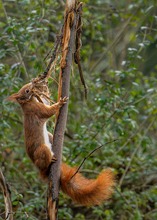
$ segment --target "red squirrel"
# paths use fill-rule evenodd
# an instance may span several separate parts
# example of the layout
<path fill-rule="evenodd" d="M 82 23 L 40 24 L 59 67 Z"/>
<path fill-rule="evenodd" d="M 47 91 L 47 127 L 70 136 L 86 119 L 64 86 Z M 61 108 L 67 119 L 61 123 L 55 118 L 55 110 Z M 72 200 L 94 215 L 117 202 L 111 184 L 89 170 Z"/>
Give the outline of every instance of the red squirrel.
<path fill-rule="evenodd" d="M 53 149 L 52 142 L 53 138 L 52 134 L 47 131 L 46 124 L 47 120 L 53 115 L 57 113 L 62 106 L 67 102 L 67 97 L 62 98 L 56 103 L 50 106 L 39 101 L 35 96 L 33 92 L 33 88 L 32 83 L 28 83 L 21 88 L 18 92 L 8 97 L 8 100 L 13 101 L 19 103 L 22 109 L 24 116 L 24 130 L 26 150 L 28 155 L 38 169 L 39 169 L 42 179 L 48 179 L 49 169 L 52 162 L 55 162 L 56 159 L 52 150 Z M 61 187 L 62 191 L 72 198 L 75 202 L 85 206 L 98 205 L 107 199 L 111 197 L 115 184 L 115 178 L 113 172 L 109 169 L 102 171 L 99 175 L 97 179 L 88 179 L 83 177 L 81 173 L 76 173 L 77 168 L 72 168 L 66 164 L 62 163 L 61 168 Z"/>

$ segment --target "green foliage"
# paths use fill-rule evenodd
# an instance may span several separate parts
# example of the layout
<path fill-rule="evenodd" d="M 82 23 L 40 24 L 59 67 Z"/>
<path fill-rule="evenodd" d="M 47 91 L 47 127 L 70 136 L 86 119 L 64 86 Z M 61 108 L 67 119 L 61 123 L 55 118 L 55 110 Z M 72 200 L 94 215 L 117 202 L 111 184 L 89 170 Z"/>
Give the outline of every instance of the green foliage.
<path fill-rule="evenodd" d="M 157 3 L 153 1 L 136 0 L 132 2 L 122 0 L 115 3 L 101 0 L 93 1 L 85 0 L 83 19 L 83 46 L 81 52 L 83 69 L 88 89 L 88 100 L 83 102 L 83 89 L 81 85 L 77 68 L 73 63 L 74 72 L 71 77 L 71 89 L 68 119 L 63 154 L 63 160 L 72 165 L 79 165 L 89 152 L 102 145 L 101 149 L 97 151 L 85 161 L 81 171 L 87 176 L 93 178 L 105 167 L 111 167 L 117 175 L 117 185 L 114 196 L 108 201 L 98 207 L 84 208 L 76 205 L 62 193 L 60 198 L 59 219 L 65 220 L 76 219 L 96 219 L 147 220 L 157 220 L 157 146 L 156 141 L 157 119 L 157 77 L 156 51 L 157 39 L 156 18 Z M 0 73 L 1 113 L 0 136 L 1 140 L 0 161 L 11 190 L 15 219 L 46 219 L 46 185 L 40 181 L 36 170 L 25 153 L 21 111 L 18 105 L 6 102 L 5 98 L 20 88 L 25 83 L 45 70 L 46 65 L 44 58 L 53 47 L 55 37 L 59 32 L 63 19 L 64 6 L 62 1 L 43 1 L 15 0 L 13 1 L 3 1 L 0 6 Z M 4 204 L 2 195 L 0 195 L 0 219 L 3 219 Z M 57 94 L 57 87 L 55 82 L 51 81 L 53 99 Z M 50 131 L 53 127 L 53 122 L 49 121 Z M 57 78 L 58 71 L 52 77 Z M 113 140 L 118 140 L 107 144 L 106 143 Z"/>

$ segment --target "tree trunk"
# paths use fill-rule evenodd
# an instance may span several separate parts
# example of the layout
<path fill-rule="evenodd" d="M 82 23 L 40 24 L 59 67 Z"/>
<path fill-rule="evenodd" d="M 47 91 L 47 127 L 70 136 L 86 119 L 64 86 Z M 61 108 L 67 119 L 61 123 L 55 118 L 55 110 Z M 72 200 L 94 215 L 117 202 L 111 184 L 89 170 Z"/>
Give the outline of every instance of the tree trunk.
<path fill-rule="evenodd" d="M 68 103 L 66 103 L 60 110 L 57 120 L 54 132 L 53 143 L 53 151 L 57 159 L 57 161 L 56 162 L 52 164 L 50 171 L 49 179 L 48 200 L 48 220 L 54 220 L 58 219 L 58 200 L 60 184 L 60 176 L 62 156 L 62 151 L 64 138 L 64 134 L 66 126 L 67 117 L 68 109 Z M 70 10 L 74 8 L 71 8 L 71 9 L 67 11 L 67 4 L 66 6 L 66 10 L 64 22 L 63 37 L 67 39 L 65 35 L 67 34 L 67 25 L 69 25 L 70 37 L 67 42 L 63 42 L 63 46 L 64 50 L 62 49 L 63 53 L 62 54 L 60 75 L 61 89 L 60 94 L 62 98 L 66 96 L 67 97 L 69 97 L 70 80 L 70 76 L 72 61 L 72 57 L 74 49 L 76 30 L 76 10 Z M 71 21 L 73 22 L 68 24 L 69 20 L 68 18 L 69 14 L 74 16 L 72 20 L 70 19 L 70 23 Z M 63 57 L 64 55 L 65 57 L 65 65 L 62 65 Z M 64 43 L 68 43 L 67 45 L 66 52 L 66 56 L 65 53 L 65 47 Z M 75 7 L 75 0 L 73 0 L 74 4 L 70 5 Z"/>

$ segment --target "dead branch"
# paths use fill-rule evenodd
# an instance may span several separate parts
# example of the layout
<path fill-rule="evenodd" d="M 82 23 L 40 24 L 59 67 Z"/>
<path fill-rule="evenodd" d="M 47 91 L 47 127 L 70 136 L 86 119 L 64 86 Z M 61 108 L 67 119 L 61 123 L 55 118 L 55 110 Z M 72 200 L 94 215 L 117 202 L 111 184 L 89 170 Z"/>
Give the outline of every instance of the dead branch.
<path fill-rule="evenodd" d="M 104 146 L 114 142 L 118 141 L 118 139 L 113 140 L 109 141 L 102 145 L 101 145 L 93 150 L 84 158 L 79 166 L 76 171 L 71 178 L 72 179 L 79 171 L 83 165 L 86 160 L 96 151 L 100 149 Z"/>
<path fill-rule="evenodd" d="M 87 87 L 84 79 L 81 63 L 80 55 L 80 51 L 82 44 L 81 38 L 82 32 L 82 7 L 83 3 L 81 2 L 80 2 L 77 8 L 77 25 L 76 29 L 77 27 L 76 37 L 76 41 L 75 43 L 76 47 L 74 55 L 74 58 L 75 62 L 78 66 L 79 73 L 81 82 L 84 88 L 85 98 L 86 100 L 87 98 Z"/>
<path fill-rule="evenodd" d="M 0 186 L 2 190 L 4 198 L 5 208 L 5 220 L 13 220 L 12 204 L 11 202 L 10 195 L 10 191 L 8 185 L 9 184 L 7 184 L 1 169 L 0 170 Z"/>
<path fill-rule="evenodd" d="M 60 32 L 61 32 L 60 35 L 58 35 L 56 40 L 54 49 L 49 61 L 49 62 L 46 69 L 43 73 L 40 78 L 42 79 L 44 78 L 48 78 L 50 76 L 50 72 L 52 68 L 52 65 L 57 56 L 61 43 L 62 37 L 62 31 L 63 27 Z"/>

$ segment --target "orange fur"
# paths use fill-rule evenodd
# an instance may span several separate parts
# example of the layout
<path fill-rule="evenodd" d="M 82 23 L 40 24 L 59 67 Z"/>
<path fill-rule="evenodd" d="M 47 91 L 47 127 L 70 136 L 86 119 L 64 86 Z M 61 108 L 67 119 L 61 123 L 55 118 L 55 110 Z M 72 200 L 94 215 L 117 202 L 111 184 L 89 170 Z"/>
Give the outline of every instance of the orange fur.
<path fill-rule="evenodd" d="M 97 179 L 88 179 L 83 176 L 79 173 L 76 173 L 76 175 L 74 175 L 77 169 L 78 168 L 72 168 L 65 164 L 62 164 L 61 169 L 61 187 L 62 191 L 72 198 L 73 201 L 82 205 L 88 206 L 101 204 L 103 201 L 109 199 L 112 195 L 115 184 L 115 178 L 113 172 L 109 169 L 102 171 L 99 175 Z"/>
<path fill-rule="evenodd" d="M 66 102 L 67 98 L 60 99 L 59 102 L 56 103 L 50 106 L 40 102 L 34 96 L 32 83 L 31 83 L 24 85 L 19 91 L 19 92 L 14 94 L 9 97 L 8 96 L 8 100 L 13 101 L 15 101 L 19 103 L 23 111 L 24 117 L 24 126 L 25 142 L 27 154 L 28 154 L 30 158 L 37 167 L 42 173 L 41 175 L 44 177 L 44 172 L 48 173 L 47 172 L 47 170 L 52 162 L 54 162 L 56 159 L 53 152 L 51 148 L 53 146 L 47 146 L 45 143 L 45 134 L 47 135 L 51 145 L 52 145 L 52 138 L 50 134 L 45 129 L 47 120 L 52 116 L 57 113 L 62 105 Z"/>
<path fill-rule="evenodd" d="M 66 103 L 67 99 L 66 97 L 60 100 L 56 103 L 50 106 L 38 101 L 33 92 L 34 91 L 31 82 L 22 87 L 19 92 L 8 97 L 8 100 L 15 101 L 19 103 L 23 111 L 24 117 L 24 123 L 25 141 L 26 149 L 27 153 L 33 162 L 39 170 L 42 178 L 46 180 L 48 179 L 49 171 L 51 163 L 55 161 L 56 159 L 52 150 L 53 136 L 47 131 L 46 126 L 46 121 L 53 115 L 57 113 L 62 105 Z M 77 169 L 78 168 L 72 168 L 65 164 L 62 164 L 61 169 L 61 189 L 68 195 L 76 202 L 86 206 L 95 205 L 99 204 L 110 197 L 113 191 L 114 185 L 115 185 L 114 176 L 111 170 L 108 169 L 103 171 L 99 174 L 98 178 L 94 180 L 92 178 L 91 180 L 84 177 L 79 173 L 77 173 L 74 175 Z"/>

